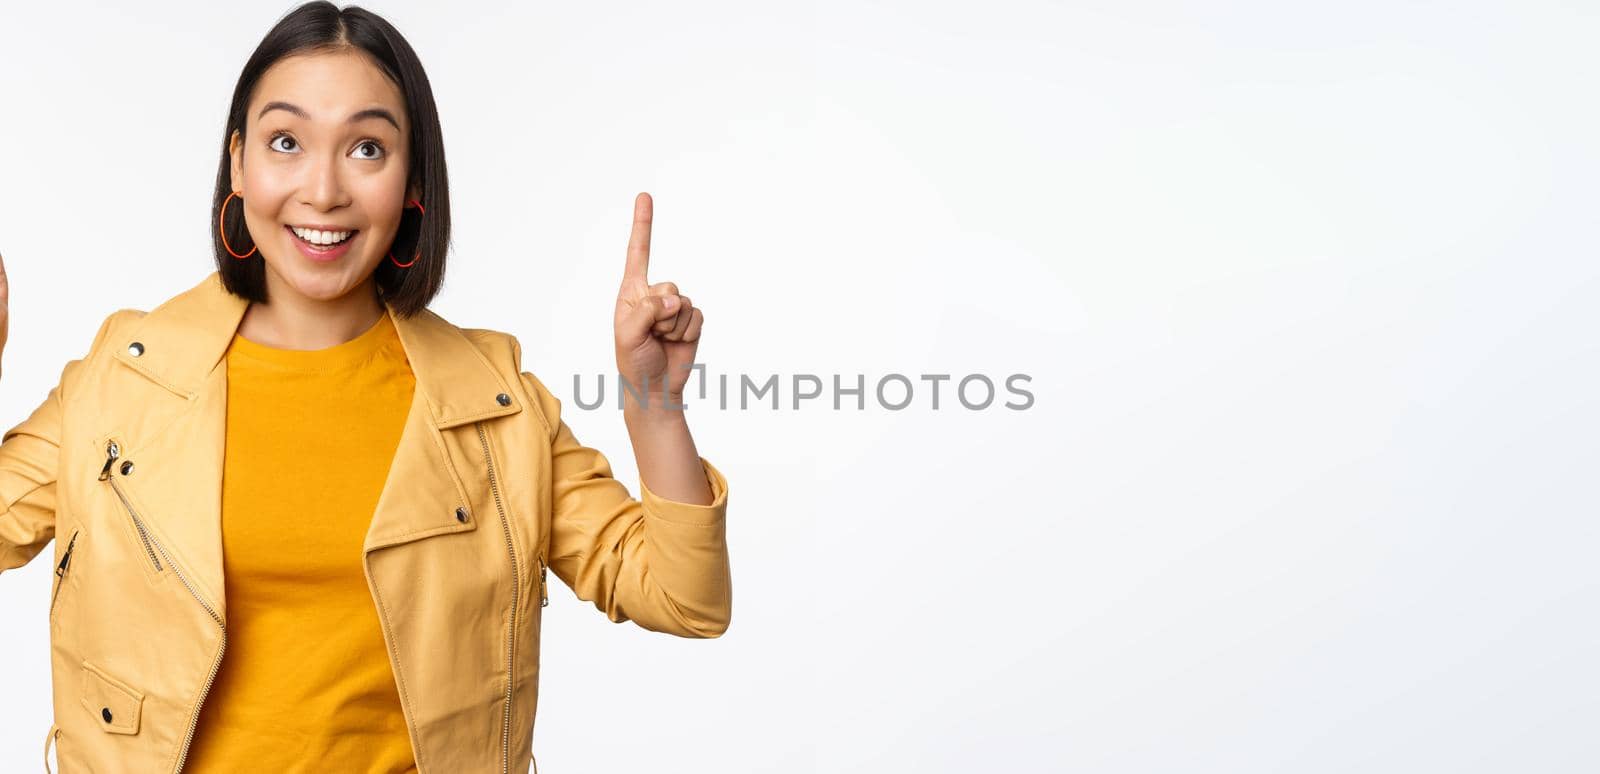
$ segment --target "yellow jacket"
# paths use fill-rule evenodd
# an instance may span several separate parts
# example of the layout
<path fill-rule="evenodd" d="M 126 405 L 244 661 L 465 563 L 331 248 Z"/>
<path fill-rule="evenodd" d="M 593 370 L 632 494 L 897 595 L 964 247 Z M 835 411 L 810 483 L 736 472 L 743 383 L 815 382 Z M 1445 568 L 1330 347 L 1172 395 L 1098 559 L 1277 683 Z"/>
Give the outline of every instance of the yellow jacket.
<path fill-rule="evenodd" d="M 458 328 L 429 310 L 405 320 L 389 310 L 416 377 L 415 397 L 362 550 L 368 583 L 383 631 L 420 773 L 538 771 L 530 749 L 537 704 L 541 607 L 548 602 L 546 568 L 612 620 L 685 637 L 717 638 L 729 627 L 732 581 L 725 532 L 727 480 L 702 457 L 715 502 L 704 506 L 665 500 L 642 486 L 635 500 L 599 451 L 580 445 L 560 416 L 560 401 L 521 364 L 518 340 L 500 331 Z M 49 614 L 55 719 L 48 736 L 63 772 L 181 771 L 201 707 L 226 648 L 226 614 L 219 523 L 226 398 L 225 352 L 248 303 L 225 291 L 216 272 L 150 311 L 121 309 L 104 320 L 86 356 L 68 363 L 44 402 L 0 440 L 0 571 L 24 565 L 55 538 L 56 575 Z"/>

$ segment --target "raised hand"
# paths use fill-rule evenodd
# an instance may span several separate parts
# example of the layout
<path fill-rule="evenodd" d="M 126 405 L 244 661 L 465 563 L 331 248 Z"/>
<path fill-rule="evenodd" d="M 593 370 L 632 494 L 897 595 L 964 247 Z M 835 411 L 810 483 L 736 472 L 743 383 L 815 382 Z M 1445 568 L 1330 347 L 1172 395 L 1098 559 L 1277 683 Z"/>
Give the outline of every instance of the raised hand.
<path fill-rule="evenodd" d="M 671 282 L 650 283 L 647 279 L 654 203 L 648 193 L 640 193 L 635 199 L 632 231 L 627 251 L 625 268 L 616 304 L 614 318 L 616 357 L 619 374 L 635 389 L 647 387 L 651 407 L 660 405 L 664 379 L 667 396 L 674 404 L 680 403 L 697 348 L 703 322 L 703 313 Z M 625 400 L 632 404 L 633 398 L 625 394 Z"/>

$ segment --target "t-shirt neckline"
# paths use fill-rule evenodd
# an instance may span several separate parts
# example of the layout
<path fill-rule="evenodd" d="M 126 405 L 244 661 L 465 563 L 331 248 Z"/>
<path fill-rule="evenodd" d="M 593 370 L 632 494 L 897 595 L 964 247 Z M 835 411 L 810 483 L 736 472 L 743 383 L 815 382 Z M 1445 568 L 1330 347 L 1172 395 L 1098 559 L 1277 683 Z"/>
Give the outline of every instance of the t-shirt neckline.
<path fill-rule="evenodd" d="M 386 311 L 366 330 L 354 338 L 330 347 L 313 350 L 299 350 L 273 347 L 253 341 L 236 332 L 229 347 L 229 356 L 242 356 L 251 360 L 293 370 L 316 371 L 336 370 L 365 362 L 397 337 L 389 315 Z"/>

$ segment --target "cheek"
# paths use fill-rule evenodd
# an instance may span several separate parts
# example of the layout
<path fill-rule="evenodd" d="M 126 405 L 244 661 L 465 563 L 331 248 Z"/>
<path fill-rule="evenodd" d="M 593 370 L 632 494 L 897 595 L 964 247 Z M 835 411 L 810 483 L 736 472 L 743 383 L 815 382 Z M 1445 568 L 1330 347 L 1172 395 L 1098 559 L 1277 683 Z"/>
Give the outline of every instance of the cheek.
<path fill-rule="evenodd" d="M 354 184 L 353 197 L 359 209 L 367 214 L 370 229 L 377 233 L 390 233 L 396 230 L 401 222 L 405 191 L 404 178 L 398 175 L 383 175 L 370 178 Z"/>
<path fill-rule="evenodd" d="M 265 164 L 247 165 L 243 177 L 242 189 L 247 211 L 259 219 L 275 219 L 287 200 L 292 189 L 291 181 Z"/>

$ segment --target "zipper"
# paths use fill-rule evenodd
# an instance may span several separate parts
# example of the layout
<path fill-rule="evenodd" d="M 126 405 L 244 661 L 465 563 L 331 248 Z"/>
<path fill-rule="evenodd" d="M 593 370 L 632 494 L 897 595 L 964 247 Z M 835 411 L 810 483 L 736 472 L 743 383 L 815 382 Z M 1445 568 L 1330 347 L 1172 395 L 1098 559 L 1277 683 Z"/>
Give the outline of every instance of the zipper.
<path fill-rule="evenodd" d="M 547 592 L 546 575 L 547 566 L 543 554 L 541 553 L 537 556 L 539 571 L 540 606 L 544 607 L 548 606 L 549 601 Z"/>
<path fill-rule="evenodd" d="M 502 737 L 502 774 L 510 774 L 510 736 L 514 694 L 515 652 L 517 625 L 517 611 L 520 598 L 520 580 L 519 567 L 509 522 L 499 490 L 495 470 L 485 429 L 481 421 L 475 424 L 483 452 L 491 489 L 500 518 L 512 572 L 512 598 L 510 612 L 510 627 L 507 640 L 506 688 L 505 692 Z"/>
<path fill-rule="evenodd" d="M 214 682 L 220 667 L 227 643 L 226 626 L 220 615 L 198 593 L 190 581 L 171 559 L 162 546 L 151 538 L 142 521 L 114 477 L 109 474 L 110 467 L 117 458 L 120 450 L 118 445 L 114 440 L 107 443 L 107 460 L 101 471 L 100 480 L 108 480 L 124 505 L 137 528 L 152 561 L 159 571 L 162 567 L 157 555 L 166 560 L 185 587 L 219 627 L 221 637 L 218 650 L 203 688 L 189 721 L 185 738 L 173 774 L 181 771 L 186 760 L 199 719 L 201 707 Z"/>
<path fill-rule="evenodd" d="M 107 443 L 107 458 L 99 476 L 99 480 L 110 480 L 114 490 L 132 519 L 148 556 L 157 571 L 161 572 L 163 568 L 153 547 L 151 538 L 142 521 L 110 473 L 110 469 L 113 463 L 118 457 L 120 449 L 116 441 L 112 440 Z"/>
<path fill-rule="evenodd" d="M 75 530 L 61 560 L 55 570 L 57 578 L 48 613 L 52 614 L 58 597 L 65 580 L 76 541 L 81 530 Z"/>

